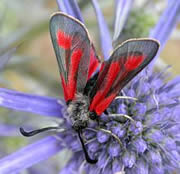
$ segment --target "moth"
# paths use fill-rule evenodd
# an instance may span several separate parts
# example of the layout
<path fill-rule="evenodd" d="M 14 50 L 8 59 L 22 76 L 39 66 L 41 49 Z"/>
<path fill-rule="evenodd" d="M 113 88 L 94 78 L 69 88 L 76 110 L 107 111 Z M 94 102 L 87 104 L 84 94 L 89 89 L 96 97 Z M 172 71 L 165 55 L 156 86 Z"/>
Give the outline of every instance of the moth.
<path fill-rule="evenodd" d="M 131 39 L 126 41 L 117 47 L 111 54 L 109 59 L 105 61 L 101 61 L 97 55 L 95 48 L 90 38 L 87 30 L 83 23 L 73 17 L 61 12 L 58 12 L 53 15 L 50 20 L 50 33 L 59 68 L 64 95 L 65 100 L 67 105 L 68 119 L 72 125 L 72 128 L 78 133 L 85 155 L 87 162 L 92 163 L 96 163 L 97 159 L 90 159 L 84 145 L 82 137 L 80 136 L 83 129 L 87 127 L 90 120 L 94 120 L 99 118 L 103 112 L 106 112 L 106 110 L 125 85 L 150 63 L 157 53 L 159 46 L 159 42 L 153 39 Z M 27 132 L 20 128 L 21 133 L 26 136 L 31 136 L 43 131 L 51 129 L 51 127 L 29 132 Z"/>

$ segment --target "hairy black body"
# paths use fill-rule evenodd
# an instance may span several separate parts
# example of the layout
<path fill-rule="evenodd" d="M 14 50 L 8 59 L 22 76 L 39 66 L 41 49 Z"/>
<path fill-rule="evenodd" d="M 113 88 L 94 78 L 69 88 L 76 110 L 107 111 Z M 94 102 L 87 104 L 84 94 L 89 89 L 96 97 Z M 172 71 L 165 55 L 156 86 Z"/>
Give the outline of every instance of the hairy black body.
<path fill-rule="evenodd" d="M 77 131 L 82 129 L 86 127 L 87 127 L 88 123 L 90 119 L 94 120 L 97 119 L 98 116 L 97 115 L 95 112 L 91 112 L 89 111 L 90 99 L 92 97 L 88 97 L 92 95 L 92 90 L 97 79 L 98 75 L 98 73 L 97 73 L 87 82 L 83 95 L 82 93 L 76 94 L 75 100 L 67 102 L 67 107 L 68 105 L 67 111 L 69 115 L 69 116 L 67 119 L 72 123 L 72 127 Z"/>
<path fill-rule="evenodd" d="M 89 111 L 88 109 L 89 105 L 89 101 L 88 97 L 82 94 L 77 94 L 75 100 L 69 102 L 68 106 L 67 111 L 69 115 L 67 119 L 69 119 L 71 123 L 73 128 L 77 131 L 82 129 L 86 127 L 87 127 L 89 120 Z"/>
<path fill-rule="evenodd" d="M 95 73 L 97 74 L 94 74 L 93 78 L 92 76 L 91 79 L 89 79 L 84 90 L 84 95 L 89 96 L 89 98 L 93 98 L 94 94 L 92 89 L 93 89 L 95 83 L 96 83 L 98 76 L 99 73 Z"/>

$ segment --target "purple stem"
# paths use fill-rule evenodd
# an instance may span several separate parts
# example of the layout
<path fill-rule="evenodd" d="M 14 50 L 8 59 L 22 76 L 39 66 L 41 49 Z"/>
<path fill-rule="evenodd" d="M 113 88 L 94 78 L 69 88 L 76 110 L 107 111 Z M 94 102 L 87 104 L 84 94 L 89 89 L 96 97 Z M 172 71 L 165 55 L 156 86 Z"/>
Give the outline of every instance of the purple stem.
<path fill-rule="evenodd" d="M 76 0 L 68 0 L 70 1 L 64 0 L 57 0 L 57 4 L 60 11 L 67 13 L 67 14 L 72 16 L 76 18 L 82 22 L 84 23 L 83 16 L 82 18 L 81 12 L 79 8 L 78 4 Z"/>
<path fill-rule="evenodd" d="M 68 14 L 67 10 L 63 1 L 61 0 L 56 0 L 58 7 L 59 10 L 63 12 Z"/>
<path fill-rule="evenodd" d="M 64 106 L 64 101 L 62 100 L 49 97 L 33 95 L 10 90 L 4 88 L 0 88 L 0 106 L 19 111 L 31 112 L 32 113 L 39 114 L 45 116 L 52 116 L 61 118 L 63 113 L 62 114 L 62 110 Z"/>
<path fill-rule="evenodd" d="M 59 10 L 61 10 L 61 11 L 66 13 L 70 15 L 75 17 L 71 7 L 69 3 L 69 1 L 65 0 L 57 0 L 57 2 Z"/>
<path fill-rule="evenodd" d="M 115 23 L 113 41 L 116 41 L 121 33 L 122 29 L 123 29 L 127 19 L 129 15 L 129 13 L 132 7 L 134 0 L 116 0 L 116 4 L 115 2 L 116 8 L 115 6 L 116 10 Z"/>
<path fill-rule="evenodd" d="M 110 54 L 113 49 L 112 48 L 112 41 L 108 27 L 100 8 L 96 0 L 92 0 L 92 3 L 96 14 L 99 27 L 100 35 L 101 46 L 104 57 L 104 60 L 107 60 L 109 58 Z"/>
<path fill-rule="evenodd" d="M 8 50 L 8 51 L 1 55 L 0 56 L 0 71 L 2 71 L 5 66 L 8 62 L 9 60 L 16 51 L 16 47 L 14 48 L 12 48 Z"/>
<path fill-rule="evenodd" d="M 74 14 L 74 18 L 75 17 L 83 23 L 84 23 L 84 20 L 81 14 L 81 13 L 80 9 L 76 0 L 69 0 L 69 3 L 71 7 Z"/>
<path fill-rule="evenodd" d="M 160 18 L 158 23 L 157 24 L 151 32 L 149 37 L 152 38 L 154 38 L 160 41 L 161 46 L 159 51 L 156 57 L 156 59 L 163 48 L 171 33 L 176 26 L 176 25 L 178 21 L 178 16 L 180 13 L 180 0 L 171 0 L 171 2 L 169 2 L 167 7 L 164 11 Z M 153 62 L 154 64 L 154 61 Z"/>
<path fill-rule="evenodd" d="M 12 154 L 1 159 L 0 160 L 0 172 L 1 174 L 5 174 L 16 173 L 21 171 L 24 169 L 28 168 L 37 163 L 43 160 L 45 160 L 59 152 L 63 148 L 60 142 L 55 137 L 51 136 L 49 136 L 33 144 L 27 146 Z"/>
<path fill-rule="evenodd" d="M 5 137 L 10 136 L 19 136 L 19 128 L 15 126 L 3 124 L 0 124 L 0 136 L 7 136 Z"/>

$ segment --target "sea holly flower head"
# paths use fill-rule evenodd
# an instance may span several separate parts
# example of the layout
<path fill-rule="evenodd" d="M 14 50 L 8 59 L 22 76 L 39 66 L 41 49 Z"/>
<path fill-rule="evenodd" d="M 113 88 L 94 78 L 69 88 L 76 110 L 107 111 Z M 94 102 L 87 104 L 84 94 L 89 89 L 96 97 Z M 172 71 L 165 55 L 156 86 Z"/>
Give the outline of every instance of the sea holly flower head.
<path fill-rule="evenodd" d="M 163 173 L 161 174 L 176 172 L 180 171 L 179 133 L 180 127 L 178 114 L 180 110 L 179 92 L 180 82 L 180 78 L 178 77 L 166 83 L 166 72 L 154 73 L 150 69 L 146 69 L 140 74 L 124 88 L 119 97 L 117 97 L 108 109 L 106 114 L 101 114 L 99 124 L 95 121 L 90 122 L 87 128 L 82 131 L 83 137 L 88 153 L 92 159 L 98 159 L 97 164 L 88 164 L 85 160 L 81 145 L 76 132 L 72 127 L 68 120 L 67 108 L 64 101 L 49 97 L 44 97 L 17 92 L 5 89 L 0 89 L 0 105 L 6 107 L 17 110 L 31 112 L 47 116 L 53 116 L 61 120 L 58 126 L 61 130 L 54 136 L 49 136 L 10 155 L 0 160 L 0 173 L 9 173 L 18 172 L 52 156 L 63 149 L 68 148 L 73 152 L 72 156 L 66 165 L 61 171 L 60 174 L 82 173 L 83 170 L 88 174 L 96 173 L 101 174 L 127 173 L 128 174 Z M 108 32 L 107 26 L 104 19 L 97 2 L 93 0 L 93 6 L 97 15 L 98 23 L 101 30 L 101 45 L 105 60 L 109 52 L 112 48 L 111 43 L 111 37 L 104 38 L 103 29 Z M 83 21 L 78 8 L 76 1 L 58 1 L 59 6 L 66 12 Z M 163 33 L 170 33 L 171 25 L 162 30 L 155 26 L 154 37 L 158 36 L 159 31 L 163 37 L 169 37 Z M 172 14 L 170 18 L 166 19 L 169 23 L 175 22 Z M 127 5 L 125 9 L 128 10 L 125 14 L 128 15 L 129 9 L 130 5 Z M 170 1 L 173 3 L 180 6 L 176 1 Z M 114 31 L 119 35 L 121 31 Z M 171 8 L 173 7 L 168 5 L 167 9 Z M 121 1 L 116 1 L 118 5 Z M 128 16 L 123 16 L 125 20 Z M 168 40 L 163 38 L 163 41 Z"/>
<path fill-rule="evenodd" d="M 179 172 L 179 167 L 180 155 L 178 149 L 177 136 L 174 132 L 174 130 L 180 130 L 177 113 L 179 110 L 179 95 L 174 96 L 173 94 L 178 90 L 180 79 L 164 84 L 166 73 L 154 73 L 150 76 L 148 72 L 144 71 L 122 91 L 133 99 L 117 99 L 113 103 L 108 109 L 108 115 L 104 114 L 100 117 L 100 128 L 94 123 L 82 132 L 86 140 L 86 144 L 88 151 L 92 158 L 98 158 L 98 163 L 92 165 L 88 163 L 84 163 L 84 169 L 88 173 L 113 173 L 125 171 L 125 173 L 154 173 L 157 169 L 161 173 L 172 172 L 177 169 Z M 79 153 L 80 145 L 73 129 L 65 133 L 60 135 L 63 139 L 74 152 L 72 159 L 78 159 L 78 162 L 72 160 L 70 163 L 73 163 L 79 169 L 85 160 L 83 153 Z M 68 127 L 68 122 L 64 118 L 64 122 Z M 122 108 L 125 108 L 126 113 L 122 112 Z M 171 89 L 168 93 L 166 92 L 170 87 Z M 130 118 L 126 117 L 126 114 L 130 115 Z M 143 87 L 148 85 L 148 89 Z M 133 100 L 134 96 L 138 100 Z M 130 92 L 132 89 L 134 93 Z"/>

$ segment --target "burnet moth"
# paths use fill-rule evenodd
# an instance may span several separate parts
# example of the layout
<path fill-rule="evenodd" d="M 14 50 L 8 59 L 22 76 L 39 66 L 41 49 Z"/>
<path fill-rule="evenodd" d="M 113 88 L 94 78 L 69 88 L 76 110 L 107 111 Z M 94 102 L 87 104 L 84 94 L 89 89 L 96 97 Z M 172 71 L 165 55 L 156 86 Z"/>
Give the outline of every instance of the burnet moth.
<path fill-rule="evenodd" d="M 110 56 L 110 58 L 106 61 L 101 62 L 97 55 L 86 28 L 80 21 L 68 15 L 61 12 L 58 12 L 53 15 L 50 20 L 50 34 L 57 59 L 59 68 L 62 85 L 64 93 L 64 98 L 67 104 L 67 111 L 69 115 L 68 120 L 72 123 L 72 128 L 77 132 L 80 139 L 87 163 L 96 163 L 97 159 L 91 159 L 88 154 L 84 144 L 81 135 L 82 130 L 87 127 L 90 120 L 98 119 L 101 115 L 104 112 L 126 84 L 150 63 L 157 53 L 159 46 L 159 42 L 153 39 L 131 39 L 126 41 L 117 47 Z M 60 127 L 48 127 L 41 129 L 27 132 L 22 128 L 19 129 L 24 136 L 31 136 L 44 131 L 52 129 L 57 129 Z M 99 72 L 96 71 L 99 66 Z"/>

